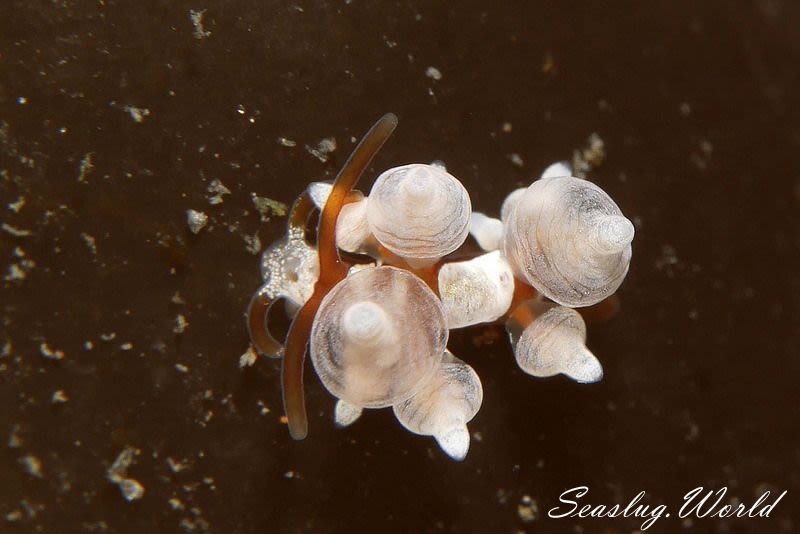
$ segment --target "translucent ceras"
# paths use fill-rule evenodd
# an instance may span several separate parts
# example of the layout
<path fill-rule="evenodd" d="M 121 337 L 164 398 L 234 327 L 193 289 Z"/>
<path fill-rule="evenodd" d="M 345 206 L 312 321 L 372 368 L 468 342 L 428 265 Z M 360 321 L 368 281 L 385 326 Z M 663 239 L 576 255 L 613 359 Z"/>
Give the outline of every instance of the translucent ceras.
<path fill-rule="evenodd" d="M 503 248 L 516 273 L 547 297 L 563 305 L 575 307 L 592 305 L 613 294 L 622 282 L 628 270 L 634 227 L 610 197 L 596 185 L 583 179 L 567 176 L 540 178 L 512 200 L 504 227 Z"/>
<path fill-rule="evenodd" d="M 390 407 L 413 396 L 427 383 L 438 369 L 447 343 L 448 331 L 442 306 L 431 289 L 410 272 L 388 266 L 361 269 L 338 283 L 324 298 L 317 312 L 311 334 L 310 349 L 313 365 L 324 386 L 336 397 L 352 405 L 364 408 Z"/>
<path fill-rule="evenodd" d="M 457 461 L 465 458 L 471 438 L 466 424 L 478 413 L 484 391 L 474 369 L 447 351 L 449 331 L 484 323 L 504 323 L 519 367 L 532 376 L 545 377 L 562 374 L 580 383 L 598 382 L 604 374 L 600 362 L 586 346 L 586 319 L 607 319 L 619 309 L 614 294 L 628 271 L 634 228 L 615 203 L 597 185 L 572 176 L 568 165 L 561 162 L 549 166 L 537 181 L 508 195 L 497 218 L 473 211 L 466 188 L 440 164 L 407 164 L 381 172 L 367 196 L 353 189 L 357 181 L 397 125 L 397 117 L 388 113 L 374 125 L 355 149 L 333 183 L 314 182 L 299 197 L 292 208 L 286 236 L 267 249 L 262 258 L 263 285 L 254 293 L 245 317 L 252 342 L 259 353 L 282 358 L 282 395 L 291 436 L 303 440 L 308 431 L 303 382 L 305 353 L 310 350 L 313 367 L 325 388 L 337 399 L 333 419 L 340 428 L 354 423 L 364 410 L 391 407 L 400 424 L 413 433 L 434 437 L 444 452 Z M 284 299 L 291 324 L 283 342 L 277 340 L 269 326 L 269 311 L 276 301 Z M 315 211 L 320 211 L 315 243 L 310 242 L 306 229 Z M 470 233 L 482 251 L 461 249 Z"/>

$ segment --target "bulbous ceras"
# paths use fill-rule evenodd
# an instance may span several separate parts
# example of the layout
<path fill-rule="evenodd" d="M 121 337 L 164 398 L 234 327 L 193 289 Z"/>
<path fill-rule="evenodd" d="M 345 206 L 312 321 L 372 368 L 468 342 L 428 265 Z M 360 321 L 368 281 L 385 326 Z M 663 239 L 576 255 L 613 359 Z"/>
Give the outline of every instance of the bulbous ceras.
<path fill-rule="evenodd" d="M 513 192 L 504 204 L 504 221 L 503 250 L 516 275 L 527 282 L 551 300 L 568 307 L 588 306 L 599 302 L 615 292 L 627 273 L 631 256 L 631 244 L 634 234 L 633 224 L 623 216 L 618 206 L 601 188 L 585 180 L 568 176 L 552 176 L 534 181 L 526 190 Z"/>
<path fill-rule="evenodd" d="M 326 295 L 319 307 L 311 330 L 310 351 L 313 365 L 324 386 L 336 397 L 354 406 L 365 408 L 387 407 L 410 398 L 430 379 L 439 367 L 449 336 L 441 304 L 429 287 L 410 272 L 388 266 L 361 269 L 342 280 Z"/>

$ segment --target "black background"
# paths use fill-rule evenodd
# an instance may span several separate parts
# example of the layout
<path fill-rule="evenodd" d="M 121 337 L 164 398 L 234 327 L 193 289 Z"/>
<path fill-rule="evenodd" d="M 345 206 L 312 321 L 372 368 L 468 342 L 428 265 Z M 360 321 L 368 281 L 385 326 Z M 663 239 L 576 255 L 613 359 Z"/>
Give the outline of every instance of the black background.
<path fill-rule="evenodd" d="M 21 281 L 2 280 L 2 344 L 11 343 L 0 363 L 0 528 L 4 532 L 137 532 L 456 531 L 631 532 L 640 520 L 548 519 L 547 513 L 565 488 L 589 485 L 589 504 L 625 503 L 643 489 L 648 503 L 670 505 L 673 517 L 656 522 L 653 532 L 796 532 L 799 475 L 800 209 L 800 7 L 790 1 L 515 2 L 231 1 L 1 1 L 0 13 L 0 222 L 32 233 L 21 237 L 0 231 L 3 277 L 21 249 L 35 264 Z M 237 364 L 248 343 L 242 311 L 260 281 L 257 257 L 248 252 L 243 237 L 258 233 L 265 246 L 283 232 L 285 218 L 262 223 L 250 200 L 250 192 L 289 203 L 309 181 L 332 178 L 358 137 L 385 111 L 397 112 L 401 123 L 361 186 L 389 166 L 442 159 L 470 191 L 474 208 L 495 215 L 505 194 L 533 179 L 551 161 L 568 158 L 595 131 L 604 141 L 608 160 L 591 175 L 637 224 L 632 268 L 619 293 L 623 309 L 612 322 L 590 326 L 589 346 L 605 365 L 605 380 L 585 387 L 561 377 L 539 381 L 520 372 L 500 328 L 485 327 L 452 334 L 451 350 L 474 366 L 484 382 L 484 406 L 470 426 L 474 439 L 466 462 L 454 463 L 432 441 L 406 433 L 386 410 L 368 413 L 352 428 L 337 431 L 331 421 L 333 399 L 307 371 L 310 436 L 294 443 L 281 422 L 277 361 L 260 359 L 244 371 Z M 675 519 L 683 493 L 697 486 L 723 487 L 747 504 L 764 490 L 790 491 L 768 520 Z M 128 473 L 146 489 L 143 499 L 128 504 L 105 476 L 110 463 L 128 445 L 141 451 Z M 184 212 L 190 207 L 210 214 L 210 224 L 199 236 L 189 233 Z M 332 135 L 339 146 L 324 165 L 304 148 Z M 205 187 L 216 177 L 233 192 L 215 207 L 207 203 Z M 525 524 L 517 508 L 527 494 L 538 506 L 538 518 Z M 202 10 L 206 37 L 196 38 L 189 10 Z M 41 462 L 41 477 L 29 475 L 20 459 L 31 455 Z M 59 362 L 40 355 L 42 342 L 65 353 Z M 172 333 L 178 313 L 190 322 L 184 334 Z M 150 110 L 139 124 L 125 106 Z M 21 196 L 26 200 L 18 214 L 6 207 Z M 81 162 L 89 153 L 92 163 L 79 182 Z M 66 404 L 50 402 L 57 389 L 68 397 Z M 443 73 L 438 82 L 425 74 L 430 65 Z M 296 148 L 281 146 L 279 136 L 298 142 Z M 95 238 L 95 255 L 80 234 Z M 177 473 L 167 458 L 186 464 Z"/>

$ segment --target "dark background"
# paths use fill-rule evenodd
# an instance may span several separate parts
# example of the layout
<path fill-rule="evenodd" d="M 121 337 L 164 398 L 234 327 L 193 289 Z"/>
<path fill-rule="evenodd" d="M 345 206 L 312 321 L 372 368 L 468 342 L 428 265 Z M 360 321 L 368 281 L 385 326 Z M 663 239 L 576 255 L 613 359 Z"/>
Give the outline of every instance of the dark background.
<path fill-rule="evenodd" d="M 657 522 L 653 532 L 798 532 L 800 480 L 799 416 L 800 270 L 800 5 L 789 1 L 514 2 L 442 1 L 67 1 L 0 1 L 0 199 L 0 268 L 5 278 L 16 263 L 26 278 L 2 280 L 0 362 L 0 532 L 295 532 L 299 531 L 632 532 L 640 520 L 548 519 L 547 512 L 566 488 L 587 484 L 591 504 L 625 503 L 643 489 L 649 504 L 670 504 L 674 517 Z M 454 463 L 431 440 L 406 433 L 387 410 L 368 413 L 350 429 L 336 430 L 331 421 L 333 399 L 307 371 L 310 437 L 294 443 L 281 420 L 278 362 L 264 359 L 241 371 L 238 358 L 249 346 L 241 314 L 260 281 L 257 257 L 247 251 L 244 237 L 258 233 L 264 246 L 283 233 L 285 217 L 262 223 L 250 200 L 251 192 L 289 203 L 309 181 L 332 178 L 359 136 L 386 110 L 399 114 L 400 126 L 361 185 L 367 189 L 377 170 L 413 161 L 443 160 L 471 193 L 474 208 L 496 215 L 503 197 L 555 160 L 569 158 L 595 131 L 605 143 L 607 161 L 591 175 L 637 224 L 633 263 L 621 290 L 622 310 L 613 321 L 590 326 L 589 346 L 603 362 L 606 377 L 600 385 L 582 386 L 561 377 L 539 381 L 518 370 L 501 328 L 485 327 L 452 334 L 451 349 L 477 369 L 485 390 L 483 407 L 470 426 L 474 441 L 465 463 Z M 749 503 L 765 490 L 790 491 L 768 520 L 675 519 L 683 494 L 701 484 Z M 146 489 L 143 498 L 128 504 L 105 473 L 118 454 L 129 445 L 141 451 L 127 473 Z M 188 232 L 185 210 L 206 211 L 211 222 L 198 236 Z M 334 136 L 339 147 L 324 164 L 305 149 Z M 217 178 L 231 190 L 221 205 L 208 204 L 206 187 Z M 539 508 L 534 522 L 523 522 L 525 495 Z M 197 34 L 189 13 L 202 8 L 205 36 Z M 65 353 L 60 361 L 41 356 L 40 344 Z M 183 334 L 172 332 L 179 313 L 190 322 Z M 150 110 L 139 124 L 125 106 Z M 443 73 L 438 82 L 425 74 L 430 65 Z M 296 147 L 281 146 L 279 136 L 296 141 Z M 25 198 L 18 213 L 6 205 Z M 51 402 L 60 389 L 68 401 Z"/>

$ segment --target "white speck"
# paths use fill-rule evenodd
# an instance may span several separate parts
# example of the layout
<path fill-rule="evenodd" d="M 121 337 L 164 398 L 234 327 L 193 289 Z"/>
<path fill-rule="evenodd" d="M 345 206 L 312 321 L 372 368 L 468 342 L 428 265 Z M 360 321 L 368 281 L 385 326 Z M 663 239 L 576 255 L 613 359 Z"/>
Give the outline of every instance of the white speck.
<path fill-rule="evenodd" d="M 252 236 L 244 235 L 242 236 L 246 244 L 246 250 L 250 253 L 254 255 L 258 254 L 262 247 L 260 239 L 257 232 Z"/>
<path fill-rule="evenodd" d="M 239 115 L 243 115 L 247 112 L 246 111 L 245 107 L 241 104 L 239 104 L 236 109 L 237 113 L 241 114 Z"/>
<path fill-rule="evenodd" d="M 94 345 L 92 341 L 90 340 L 88 340 L 84 342 L 84 349 L 88 351 L 92 350 L 94 347 Z"/>
<path fill-rule="evenodd" d="M 117 335 L 116 332 L 111 332 L 109 333 L 101 333 L 100 336 L 101 340 L 107 342 L 111 341 L 115 339 Z"/>
<path fill-rule="evenodd" d="M 189 466 L 188 462 L 184 459 L 183 461 L 179 461 L 175 460 L 171 457 L 167 457 L 166 461 L 170 469 L 174 473 L 178 473 L 188 468 Z"/>
<path fill-rule="evenodd" d="M 654 263 L 657 270 L 665 270 L 668 274 L 672 274 L 671 268 L 679 263 L 679 260 L 676 249 L 672 245 L 664 244 L 662 246 L 661 253 Z"/>
<path fill-rule="evenodd" d="M 6 521 L 12 523 L 17 522 L 21 520 L 23 516 L 22 511 L 18 509 L 16 509 L 6 514 L 5 517 Z"/>
<path fill-rule="evenodd" d="M 273 215 L 281 217 L 286 216 L 288 212 L 288 206 L 285 204 L 267 197 L 259 197 L 253 192 L 251 192 L 251 199 L 256 210 L 260 213 L 262 222 L 269 221 L 271 216 Z"/>
<path fill-rule="evenodd" d="M 232 193 L 219 179 L 213 179 L 207 188 L 207 192 L 210 194 L 207 197 L 210 204 L 215 205 L 219 204 L 223 202 L 223 195 Z"/>
<path fill-rule="evenodd" d="M 257 404 L 260 409 L 260 413 L 262 416 L 265 415 L 269 414 L 271 411 L 264 403 L 262 400 L 257 400 Z"/>
<path fill-rule="evenodd" d="M 81 237 L 84 241 L 92 254 L 96 256 L 97 252 L 96 239 L 92 236 L 86 233 L 81 233 Z"/>
<path fill-rule="evenodd" d="M 51 401 L 54 404 L 65 403 L 68 401 L 68 397 L 64 391 L 59 389 L 52 394 Z"/>
<path fill-rule="evenodd" d="M 18 459 L 19 462 L 22 466 L 25 471 L 30 475 L 37 478 L 42 478 L 41 465 L 41 461 L 35 456 L 31 455 L 27 455 Z"/>
<path fill-rule="evenodd" d="M 0 357 L 7 357 L 11 355 L 12 353 L 12 349 L 13 349 L 11 341 L 6 341 L 3 347 L 2 351 L 0 351 Z"/>
<path fill-rule="evenodd" d="M 173 328 L 173 332 L 177 334 L 181 334 L 185 332 L 185 331 L 190 324 L 183 314 L 178 314 L 175 319 L 175 325 Z"/>
<path fill-rule="evenodd" d="M 208 221 L 208 215 L 201 211 L 197 211 L 193 209 L 189 209 L 186 211 L 187 219 L 187 223 L 191 232 L 197 234 L 205 227 Z M 221 194 L 220 196 L 220 202 L 221 200 Z"/>
<path fill-rule="evenodd" d="M 192 23 L 194 27 L 193 36 L 196 39 L 201 40 L 210 36 L 212 32 L 205 30 L 203 21 L 203 17 L 206 11 L 205 9 L 198 11 L 192 9 L 189 12 L 189 16 Z"/>
<path fill-rule="evenodd" d="M 28 519 L 32 519 L 36 518 L 37 514 L 45 510 L 45 505 L 41 503 L 32 502 L 27 499 L 22 499 L 19 504 L 20 504 L 20 508 L 24 511 Z"/>
<path fill-rule="evenodd" d="M 321 139 L 316 148 L 312 148 L 306 144 L 305 149 L 323 163 L 328 162 L 328 155 L 336 150 L 337 146 L 336 139 L 332 137 Z"/>
<path fill-rule="evenodd" d="M 129 105 L 123 107 L 124 111 L 128 112 L 133 120 L 137 123 L 142 123 L 144 119 L 150 115 L 150 110 L 147 108 L 141 108 Z"/>
<path fill-rule="evenodd" d="M 88 175 L 94 168 L 92 160 L 93 152 L 89 152 L 85 154 L 80 163 L 79 170 L 79 175 L 76 181 L 83 182 Z"/>
<path fill-rule="evenodd" d="M 32 169 L 35 168 L 36 162 L 34 159 L 25 155 L 19 155 L 18 159 L 20 163 Z"/>
<path fill-rule="evenodd" d="M 20 96 L 17 100 L 18 104 L 23 105 L 27 104 L 28 103 L 28 99 L 26 97 Z"/>
<path fill-rule="evenodd" d="M 117 457 L 107 472 L 107 479 L 119 487 L 124 498 L 129 502 L 141 498 L 144 494 L 145 489 L 139 482 L 131 478 L 127 478 L 127 471 L 129 467 L 133 462 L 134 458 L 140 451 L 132 447 L 126 447 Z"/>
<path fill-rule="evenodd" d="M 681 115 L 685 117 L 690 115 L 692 110 L 691 109 L 691 105 L 686 102 L 682 102 L 680 105 L 680 111 Z"/>
<path fill-rule="evenodd" d="M 8 273 L 4 277 L 4 281 L 15 282 L 19 282 L 25 279 L 27 275 L 25 271 L 21 268 L 20 264 L 14 263 L 8 266 Z"/>
<path fill-rule="evenodd" d="M 19 213 L 22 208 L 26 203 L 26 199 L 20 195 L 16 201 L 7 203 L 7 208 L 15 213 Z"/>
<path fill-rule="evenodd" d="M 502 126 L 502 130 L 504 133 L 508 133 L 512 132 L 513 128 L 513 125 L 509 122 L 505 122 Z"/>
<path fill-rule="evenodd" d="M 606 156 L 604 142 L 598 133 L 592 133 L 588 138 L 586 148 L 574 151 L 572 165 L 573 175 L 580 178 L 585 178 L 588 173 L 593 169 L 599 167 L 603 162 Z"/>
<path fill-rule="evenodd" d="M 185 509 L 185 507 L 181 500 L 173 497 L 174 498 L 169 499 L 168 503 L 173 510 L 180 511 Z"/>
<path fill-rule="evenodd" d="M 64 357 L 64 352 L 60 350 L 54 350 L 50 348 L 47 342 L 42 342 L 40 345 L 40 351 L 41 355 L 49 359 L 58 360 L 62 360 Z"/>
<path fill-rule="evenodd" d="M 127 478 L 119 481 L 117 484 L 124 498 L 129 502 L 141 498 L 144 494 L 144 487 L 139 482 L 134 479 Z"/>
<path fill-rule="evenodd" d="M 239 363 L 240 368 L 248 367 L 254 365 L 257 359 L 257 354 L 254 350 L 252 345 L 250 345 L 245 353 L 240 356 Z"/>
<path fill-rule="evenodd" d="M 33 233 L 29 230 L 21 229 L 5 223 L 4 222 L 0 228 L 15 237 L 24 237 L 29 236 Z"/>
<path fill-rule="evenodd" d="M 433 66 L 429 66 L 426 70 L 425 74 L 427 76 L 435 81 L 439 81 L 441 80 L 443 76 L 440 70 Z"/>
<path fill-rule="evenodd" d="M 127 342 L 120 345 L 120 349 L 124 351 L 129 351 L 133 349 L 133 344 L 129 342 Z"/>
<path fill-rule="evenodd" d="M 523 522 L 527 523 L 535 521 L 539 515 L 539 510 L 537 502 L 527 495 L 523 495 L 520 503 L 517 508 L 518 515 Z"/>
<path fill-rule="evenodd" d="M 296 142 L 292 140 L 282 136 L 277 139 L 278 144 L 285 147 L 294 147 L 298 144 Z"/>
<path fill-rule="evenodd" d="M 522 157 L 518 154 L 517 153 L 513 153 L 508 156 L 513 165 L 521 169 L 524 165 L 524 161 Z"/>
<path fill-rule="evenodd" d="M 23 444 L 22 440 L 18 433 L 19 431 L 19 425 L 13 425 L 11 432 L 7 441 L 8 448 L 20 448 Z"/>
<path fill-rule="evenodd" d="M 8 272 L 4 279 L 5 281 L 14 282 L 20 282 L 27 278 L 27 273 L 33 269 L 36 265 L 34 261 L 29 259 L 25 259 L 26 254 L 21 247 L 15 247 L 14 255 L 22 260 L 8 266 Z"/>
<path fill-rule="evenodd" d="M 183 373 L 188 373 L 189 369 L 186 365 L 178 363 L 176 365 L 175 363 L 175 368 L 178 372 Z"/>
<path fill-rule="evenodd" d="M 298 479 L 301 478 L 300 473 L 291 470 L 288 471 L 284 473 L 284 478 L 288 479 L 292 479 L 294 478 Z"/>

